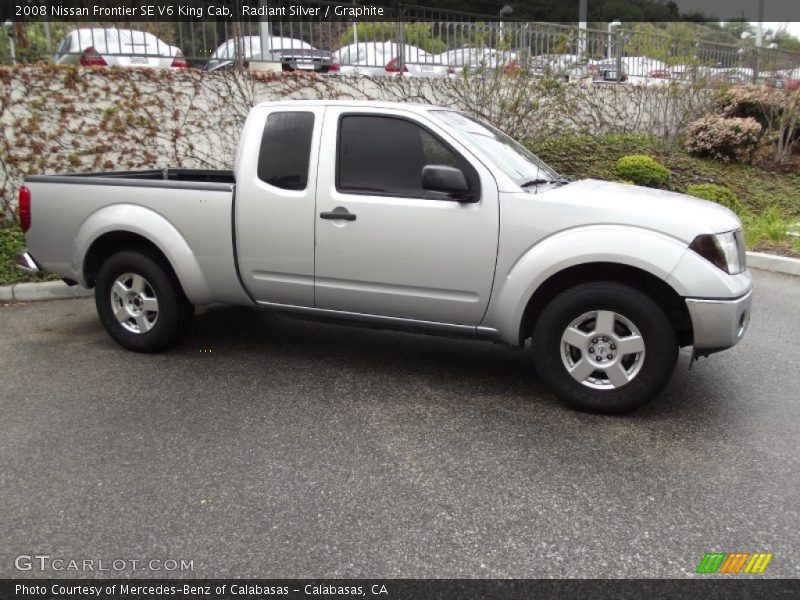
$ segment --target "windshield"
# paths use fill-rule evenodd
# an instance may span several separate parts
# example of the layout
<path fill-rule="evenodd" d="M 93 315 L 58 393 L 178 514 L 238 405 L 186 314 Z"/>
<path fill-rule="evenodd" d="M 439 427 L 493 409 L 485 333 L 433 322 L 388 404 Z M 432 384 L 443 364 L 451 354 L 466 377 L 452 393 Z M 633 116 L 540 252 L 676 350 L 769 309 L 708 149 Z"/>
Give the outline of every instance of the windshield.
<path fill-rule="evenodd" d="M 559 174 L 522 145 L 496 128 L 482 121 L 457 111 L 438 110 L 430 112 L 437 117 L 464 133 L 483 149 L 487 158 L 520 185 L 540 181 L 556 181 L 560 179 Z"/>

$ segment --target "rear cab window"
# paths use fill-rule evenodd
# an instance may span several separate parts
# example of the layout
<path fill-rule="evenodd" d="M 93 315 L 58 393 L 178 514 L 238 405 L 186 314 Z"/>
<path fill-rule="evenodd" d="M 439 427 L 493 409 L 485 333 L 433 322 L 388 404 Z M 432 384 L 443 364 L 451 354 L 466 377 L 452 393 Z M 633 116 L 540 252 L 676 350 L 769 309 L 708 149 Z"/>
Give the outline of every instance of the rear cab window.
<path fill-rule="evenodd" d="M 315 115 L 308 111 L 284 111 L 269 113 L 262 135 L 257 168 L 257 175 L 259 179 L 273 186 L 287 190 L 304 191 L 308 184 L 310 157 Z"/>

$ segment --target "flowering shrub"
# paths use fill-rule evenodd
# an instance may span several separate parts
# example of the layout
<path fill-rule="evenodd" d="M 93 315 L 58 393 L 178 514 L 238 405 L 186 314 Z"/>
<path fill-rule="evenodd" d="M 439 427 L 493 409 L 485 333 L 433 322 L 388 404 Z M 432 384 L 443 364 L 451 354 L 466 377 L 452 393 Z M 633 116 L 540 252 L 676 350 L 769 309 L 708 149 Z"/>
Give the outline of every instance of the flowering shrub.
<path fill-rule="evenodd" d="M 709 114 L 689 124 L 686 131 L 685 146 L 690 155 L 701 157 L 710 157 L 725 161 L 725 162 L 750 160 L 759 146 L 762 129 L 761 123 L 750 117 L 744 118 L 728 118 L 715 114 Z"/>
<path fill-rule="evenodd" d="M 752 118 L 759 122 L 762 127 L 761 139 L 764 146 L 773 148 L 773 159 L 780 161 L 788 159 L 800 141 L 800 90 L 790 91 L 763 86 L 747 85 L 733 87 L 717 94 L 714 101 L 714 112 L 724 117 Z"/>
<path fill-rule="evenodd" d="M 668 169 L 650 157 L 642 155 L 630 155 L 621 157 L 617 162 L 616 169 L 617 173 L 621 179 L 632 182 L 636 184 L 652 187 L 659 187 L 665 185 L 669 179 L 671 173 Z"/>
<path fill-rule="evenodd" d="M 767 117 L 770 113 L 782 110 L 785 93 L 777 89 L 764 86 L 746 85 L 732 87 L 724 90 L 715 97 L 714 104 L 714 112 L 724 117 L 733 117 L 744 118 L 751 117 L 758 121 L 765 128 L 771 126 Z"/>
<path fill-rule="evenodd" d="M 722 205 L 737 213 L 741 212 L 742 208 L 736 195 L 732 190 L 725 186 L 707 183 L 701 184 L 694 184 L 687 187 L 686 193 L 690 195 L 717 203 Z"/>

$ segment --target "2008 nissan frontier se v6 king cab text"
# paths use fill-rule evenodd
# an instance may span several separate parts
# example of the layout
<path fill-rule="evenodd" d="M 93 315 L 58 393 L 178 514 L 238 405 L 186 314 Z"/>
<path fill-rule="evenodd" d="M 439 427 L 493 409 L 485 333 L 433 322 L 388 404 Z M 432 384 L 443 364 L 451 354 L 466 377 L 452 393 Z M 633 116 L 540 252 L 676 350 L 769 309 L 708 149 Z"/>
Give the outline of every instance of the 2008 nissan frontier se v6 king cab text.
<path fill-rule="evenodd" d="M 70 282 L 94 288 L 98 315 L 111 337 L 130 351 L 156 352 L 176 344 L 190 324 L 196 304 L 227 303 L 404 328 L 493 339 L 521 347 L 531 338 L 534 367 L 551 390 L 575 409 L 620 414 L 645 404 L 663 388 L 675 367 L 679 347 L 692 346 L 696 357 L 732 347 L 742 338 L 749 321 L 752 291 L 739 219 L 724 207 L 680 194 L 594 180 L 568 182 L 522 146 L 487 123 L 453 110 L 424 105 L 337 101 L 288 101 L 259 104 L 247 116 L 233 171 L 161 170 L 28 177 L 20 193 L 20 217 L 29 248 L 17 260 L 27 271 L 48 270 Z"/>

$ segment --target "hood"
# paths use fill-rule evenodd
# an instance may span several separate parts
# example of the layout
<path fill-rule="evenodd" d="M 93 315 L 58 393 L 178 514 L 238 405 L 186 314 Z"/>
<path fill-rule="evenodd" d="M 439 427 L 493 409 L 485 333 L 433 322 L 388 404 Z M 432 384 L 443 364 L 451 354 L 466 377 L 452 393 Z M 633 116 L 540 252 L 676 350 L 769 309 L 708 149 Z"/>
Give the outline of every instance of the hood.
<path fill-rule="evenodd" d="M 635 226 L 658 231 L 690 243 L 700 233 L 720 233 L 740 228 L 741 224 L 735 213 L 718 204 L 683 194 L 633 185 L 588 179 L 568 184 L 548 191 L 541 187 L 535 196 L 538 202 L 552 205 L 555 214 L 566 214 L 570 223 L 560 223 L 564 228 L 601 223 Z M 566 206 L 574 207 L 575 211 L 563 211 Z"/>

